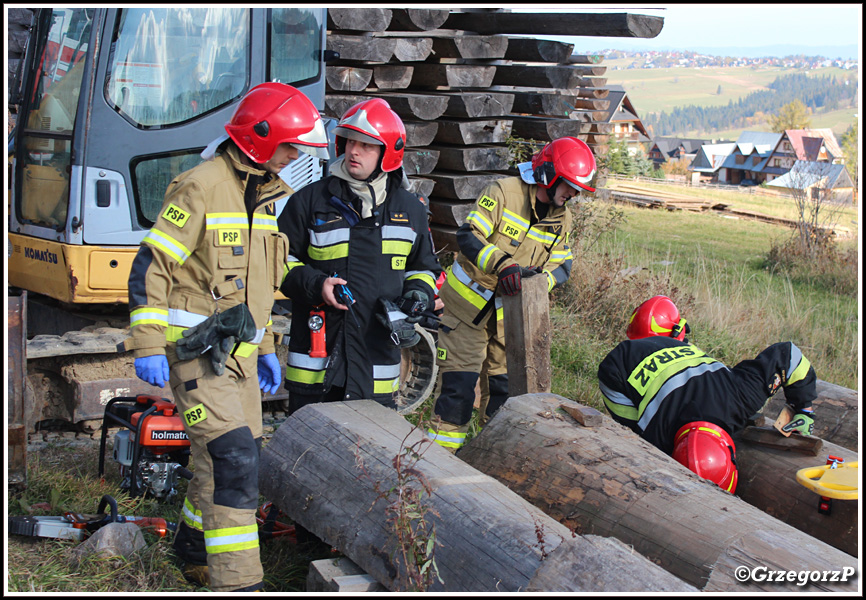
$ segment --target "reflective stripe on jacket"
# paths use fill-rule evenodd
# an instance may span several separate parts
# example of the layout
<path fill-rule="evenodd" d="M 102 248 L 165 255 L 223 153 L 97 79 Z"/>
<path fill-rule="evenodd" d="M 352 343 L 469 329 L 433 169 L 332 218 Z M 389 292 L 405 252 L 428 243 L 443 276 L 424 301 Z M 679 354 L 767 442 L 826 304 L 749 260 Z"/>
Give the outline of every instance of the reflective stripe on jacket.
<path fill-rule="evenodd" d="M 495 180 L 481 193 L 466 221 L 458 230 L 459 253 L 440 292 L 440 296 L 450 312 L 466 323 L 471 323 L 485 306 L 496 290 L 499 271 L 513 263 L 526 267 L 541 267 L 548 281 L 548 291 L 569 278 L 573 256 L 567 240 L 573 223 L 569 207 L 555 207 L 552 203 L 544 218 L 539 219 L 536 209 L 536 186 L 527 184 L 517 176 Z M 497 311 L 497 319 L 502 319 L 501 302 L 498 298 L 494 301 Z"/>
<path fill-rule="evenodd" d="M 186 329 L 218 311 L 246 302 L 255 321 L 257 332 L 255 341 L 237 344 L 229 363 L 247 377 L 256 375 L 256 354 L 274 352 L 274 340 L 269 328 L 274 295 L 288 271 L 289 241 L 278 230 L 274 203 L 292 194 L 292 189 L 279 178 L 241 163 L 237 149 L 230 143 L 225 152 L 215 158 L 181 174 L 169 186 L 157 220 L 142 242 L 133 264 L 129 279 L 131 339 L 127 344 L 136 357 L 165 353 L 166 344 L 173 344 Z M 250 219 L 243 196 L 248 185 L 256 185 L 254 210 Z"/>

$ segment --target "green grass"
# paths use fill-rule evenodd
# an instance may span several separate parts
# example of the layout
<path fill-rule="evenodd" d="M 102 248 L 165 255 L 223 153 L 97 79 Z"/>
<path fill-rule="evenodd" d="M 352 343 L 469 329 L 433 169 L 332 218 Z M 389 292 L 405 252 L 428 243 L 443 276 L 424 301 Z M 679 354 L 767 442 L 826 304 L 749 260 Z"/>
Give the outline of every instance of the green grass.
<path fill-rule="evenodd" d="M 806 73 L 812 76 L 836 76 L 840 78 L 857 77 L 853 72 L 837 68 L 827 68 L 807 70 L 772 67 L 757 68 L 749 67 L 712 67 L 708 68 L 612 69 L 618 61 L 605 61 L 601 64 L 609 68 L 605 74 L 608 84 L 622 85 L 628 93 L 630 99 L 639 114 L 668 111 L 676 107 L 692 105 L 705 107 L 726 105 L 731 101 L 736 101 L 752 92 L 768 89 L 767 85 L 778 77 L 799 73 Z M 716 94 L 720 85 L 722 89 L 722 95 Z"/>
<path fill-rule="evenodd" d="M 754 356 L 768 345 L 780 341 L 794 341 L 812 362 L 820 379 L 848 388 L 858 389 L 858 339 L 859 307 L 856 294 L 838 294 L 814 281 L 801 281 L 763 268 L 764 258 L 773 244 L 790 235 L 788 228 L 754 221 L 729 219 L 710 213 L 675 212 L 624 207 L 625 223 L 606 235 L 589 251 L 576 250 L 575 269 L 566 288 L 555 294 L 551 312 L 554 325 L 552 360 L 554 371 L 552 391 L 603 410 L 597 389 L 596 368 L 606 353 L 623 338 L 629 312 L 641 301 L 658 293 L 673 297 L 693 328 L 690 340 L 716 358 L 730 365 Z M 610 284 L 610 272 L 627 272 L 629 268 L 637 274 Z"/>

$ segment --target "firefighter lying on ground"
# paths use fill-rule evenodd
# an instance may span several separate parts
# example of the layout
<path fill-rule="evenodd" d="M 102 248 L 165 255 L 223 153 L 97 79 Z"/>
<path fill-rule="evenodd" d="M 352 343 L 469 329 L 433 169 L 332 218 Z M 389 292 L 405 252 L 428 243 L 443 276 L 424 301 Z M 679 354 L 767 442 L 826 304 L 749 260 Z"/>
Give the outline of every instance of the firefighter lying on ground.
<path fill-rule="evenodd" d="M 285 236 L 278 232 L 274 205 L 293 192 L 277 175 L 300 151 L 327 159 L 327 135 L 318 111 L 308 98 L 291 86 L 268 82 L 251 89 L 239 104 L 223 135 L 202 152 L 206 162 L 176 177 L 168 187 L 161 212 L 134 259 L 129 279 L 131 341 L 126 347 L 134 350 L 136 375 L 149 384 L 163 387 L 168 380 L 191 443 L 195 474 L 188 487 L 174 549 L 185 565 L 186 577 L 217 591 L 256 591 L 263 586 L 255 511 L 258 503 L 258 460 L 262 437 L 261 389 L 272 394 L 279 385 L 281 372 L 269 323 L 273 301 L 288 266 L 289 248 Z"/>
<path fill-rule="evenodd" d="M 486 417 L 492 416 L 507 399 L 508 383 L 500 293 L 510 295 L 520 293 L 522 277 L 541 276 L 546 277 L 548 291 L 569 279 L 572 260 L 568 237 L 572 221 L 568 201 L 585 191 L 594 192 L 590 184 L 596 170 L 596 162 L 589 147 L 580 139 L 565 137 L 550 142 L 528 162 L 519 165 L 521 176 L 496 180 L 483 190 L 467 220 L 456 232 L 460 253 L 447 272 L 447 279 L 440 292 L 444 305 L 438 336 L 437 361 L 439 367 L 438 392 L 433 419 L 440 419 L 439 424 L 429 427 L 428 436 L 454 453 L 464 444 L 473 410 L 476 383 L 485 364 L 489 390 Z"/>
<path fill-rule="evenodd" d="M 289 414 L 310 403 L 362 399 L 371 399 L 394 409 L 400 381 L 401 348 L 411 347 L 421 339 L 413 324 L 434 304 L 436 279 L 442 271 L 433 249 L 425 200 L 404 187 L 409 184 L 402 167 L 406 136 L 403 122 L 384 100 L 374 98 L 354 105 L 346 111 L 335 130 L 335 145 L 339 158 L 330 167 L 330 175 L 296 193 L 278 219 L 280 231 L 286 234 L 291 245 L 290 269 L 281 289 L 294 302 L 285 385 L 289 395 Z"/>
<path fill-rule="evenodd" d="M 643 438 L 703 478 L 710 480 L 731 493 L 735 491 L 737 480 L 735 448 L 732 439 L 782 386 L 785 390 L 785 398 L 795 411 L 795 417 L 784 430 L 809 435 L 813 429 L 812 401 L 817 397 L 815 370 L 793 342 L 775 343 L 750 360 L 745 360 L 730 368 L 708 356 L 684 337 L 691 331 L 672 300 L 665 296 L 656 296 L 641 304 L 633 313 L 626 332 L 627 339 L 615 347 L 601 362 L 598 371 L 599 386 L 607 409 L 614 420 L 629 427 Z"/>

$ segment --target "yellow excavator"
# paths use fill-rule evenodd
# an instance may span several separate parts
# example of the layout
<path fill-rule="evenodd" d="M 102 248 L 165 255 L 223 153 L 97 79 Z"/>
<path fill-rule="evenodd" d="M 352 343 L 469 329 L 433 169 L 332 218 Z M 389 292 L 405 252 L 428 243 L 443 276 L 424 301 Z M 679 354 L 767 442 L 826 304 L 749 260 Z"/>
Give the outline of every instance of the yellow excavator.
<path fill-rule="evenodd" d="M 156 219 L 167 185 L 178 174 L 198 164 L 202 149 L 220 133 L 246 91 L 263 81 L 277 81 L 299 87 L 322 111 L 325 98 L 326 8 L 156 7 L 37 9 L 10 103 L 18 107 L 16 126 L 9 139 L 8 294 L 26 296 L 27 365 L 26 401 L 31 429 L 58 421 L 94 429 L 103 416 L 106 403 L 113 397 L 143 394 L 168 395 L 170 391 L 146 385 L 135 377 L 131 354 L 116 349 L 128 334 L 127 279 L 139 243 Z M 404 375 L 400 395 L 404 413 L 428 396 L 436 376 L 432 337 L 425 331 L 424 342 L 404 357 Z M 322 177 L 324 164 L 304 154 L 280 174 L 294 190 Z M 275 332 L 288 336 L 289 314 L 281 297 L 275 298 Z M 287 394 L 281 389 L 271 400 L 284 401 Z"/>

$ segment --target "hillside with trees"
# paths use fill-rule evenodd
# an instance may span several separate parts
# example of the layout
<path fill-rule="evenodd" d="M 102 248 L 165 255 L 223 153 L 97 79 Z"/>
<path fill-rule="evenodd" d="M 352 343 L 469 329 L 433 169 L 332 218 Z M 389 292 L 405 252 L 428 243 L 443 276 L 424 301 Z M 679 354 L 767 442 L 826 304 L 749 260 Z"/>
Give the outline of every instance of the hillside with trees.
<path fill-rule="evenodd" d="M 755 91 L 736 101 L 731 101 L 727 106 L 705 107 L 692 105 L 674 108 L 670 112 L 650 113 L 643 117 L 644 124 L 651 128 L 655 136 L 683 136 L 693 130 L 710 131 L 753 127 L 757 121 L 762 123 L 779 112 L 781 108 L 797 100 L 813 113 L 840 109 L 856 105 L 858 94 L 858 82 L 854 80 L 842 80 L 834 76 L 817 77 L 799 73 L 777 78 L 767 86 L 768 90 Z"/>

